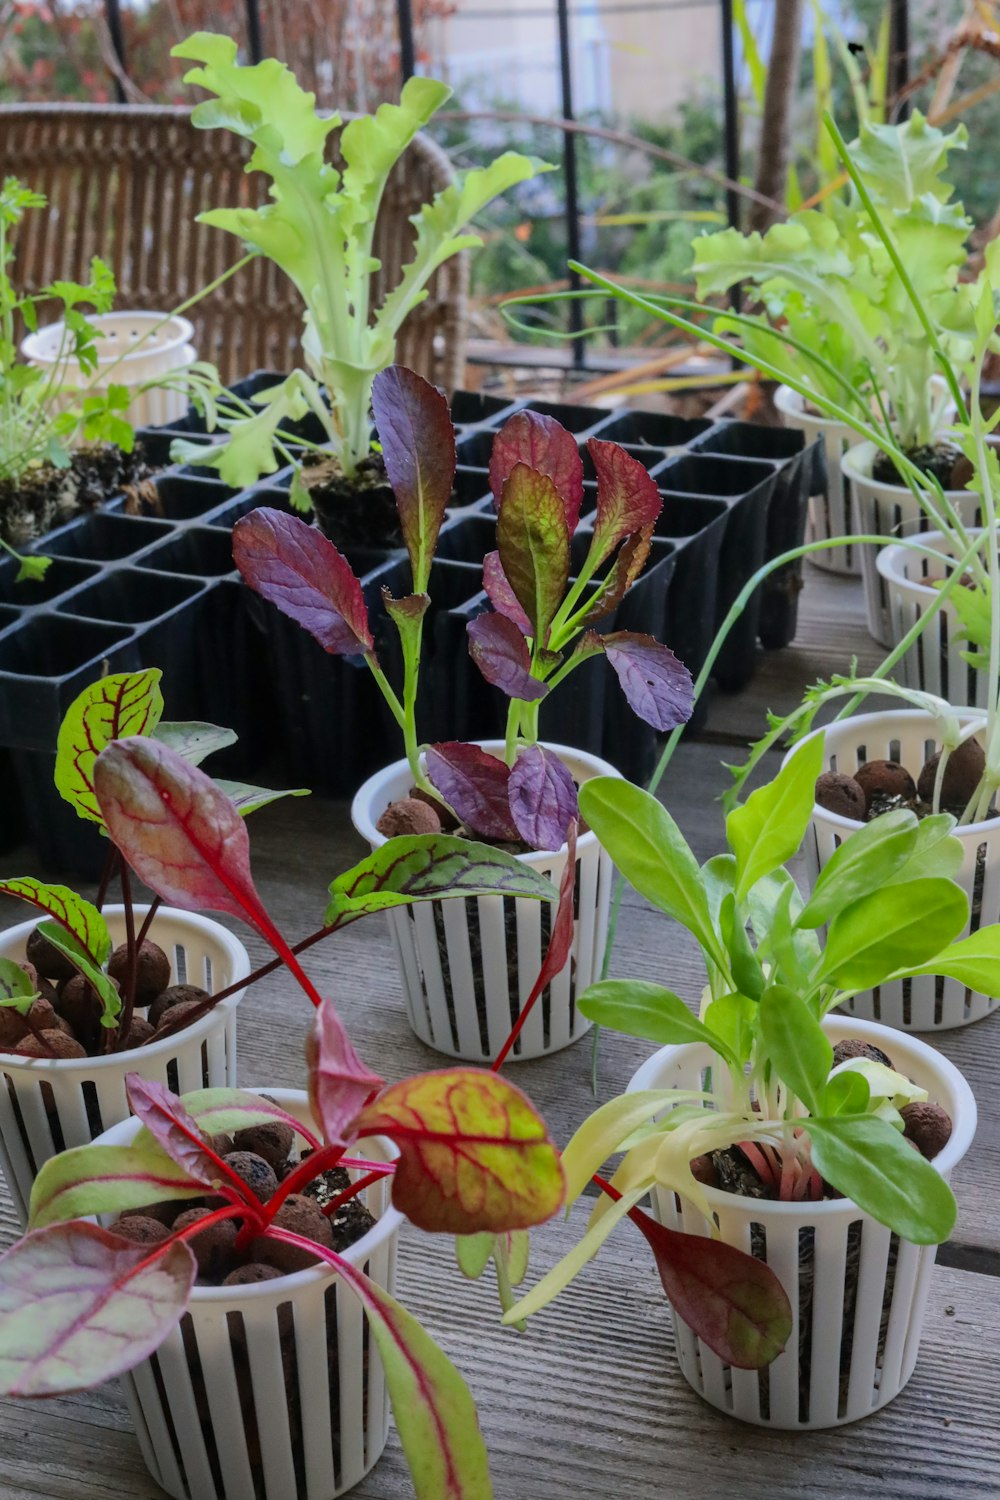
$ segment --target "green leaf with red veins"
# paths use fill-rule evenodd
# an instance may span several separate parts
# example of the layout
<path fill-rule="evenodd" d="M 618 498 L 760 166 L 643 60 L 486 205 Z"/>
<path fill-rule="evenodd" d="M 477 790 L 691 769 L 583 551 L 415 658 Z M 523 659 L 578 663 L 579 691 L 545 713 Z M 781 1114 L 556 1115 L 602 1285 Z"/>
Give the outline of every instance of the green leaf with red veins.
<path fill-rule="evenodd" d="M 591 598 L 585 612 L 577 623 L 581 629 L 589 627 L 612 612 L 622 601 L 631 586 L 642 571 L 649 556 L 652 534 L 652 526 L 634 533 L 625 539 L 607 575 Z"/>
<path fill-rule="evenodd" d="M 544 1222 L 559 1210 L 564 1198 L 564 1180 L 559 1157 L 542 1120 L 524 1094 L 500 1075 L 467 1067 L 423 1074 L 389 1087 L 361 1113 L 356 1122 L 357 1135 L 385 1134 L 401 1151 L 392 1185 L 392 1203 L 420 1229 L 455 1234 L 527 1228 Z"/>
<path fill-rule="evenodd" d="M 96 908 L 65 886 L 47 884 L 30 877 L 14 877 L 0 881 L 0 894 L 14 896 L 31 904 L 51 917 L 69 934 L 76 939 L 96 967 L 102 967 L 111 952 L 111 942 L 105 919 Z"/>
<path fill-rule="evenodd" d="M 181 1199 L 204 1194 L 206 1184 L 172 1160 L 153 1137 L 141 1131 L 130 1146 L 87 1145 L 67 1150 L 44 1163 L 32 1188 L 29 1222 L 32 1228 L 93 1214 L 139 1208 L 162 1199 Z"/>
<path fill-rule="evenodd" d="M 317 1011 L 313 1025 L 307 1036 L 306 1055 L 310 1104 L 313 1115 L 327 1143 L 333 1145 L 345 1145 L 352 1135 L 351 1126 L 367 1101 L 383 1087 L 384 1080 L 370 1071 L 358 1057 L 333 1005 L 326 1000 Z"/>
<path fill-rule="evenodd" d="M 494 439 L 489 467 L 490 481 L 495 503 L 499 505 L 505 483 L 518 461 L 550 478 L 563 503 L 569 532 L 574 533 L 578 522 L 584 493 L 584 476 L 582 460 L 576 440 L 557 420 L 547 415 L 530 411 L 514 413 Z"/>
<path fill-rule="evenodd" d="M 425 761 L 427 775 L 432 784 L 463 823 L 482 838 L 517 842 L 519 835 L 510 809 L 509 790 L 510 770 L 505 762 L 474 744 L 463 742 L 443 742 L 426 748 Z"/>
<path fill-rule="evenodd" d="M 693 710 L 694 698 L 691 674 L 670 649 L 649 635 L 623 631 L 610 634 L 603 638 L 604 649 L 629 704 L 638 717 L 661 732 L 670 730 L 688 721 Z"/>
<path fill-rule="evenodd" d="M 413 371 L 394 364 L 376 375 L 372 389 L 372 406 L 386 472 L 396 500 L 404 542 L 410 558 L 415 593 L 426 591 L 440 527 L 452 494 L 456 464 L 455 434 L 446 397 L 435 387 Z"/>
<path fill-rule="evenodd" d="M 31 1007 L 38 994 L 37 988 L 32 982 L 27 972 L 17 963 L 10 959 L 0 958 L 0 1006 L 14 1009 L 23 1016 Z"/>
<path fill-rule="evenodd" d="M 371 652 L 373 644 L 362 587 L 345 558 L 318 529 L 287 513 L 261 507 L 239 520 L 233 530 L 233 557 L 246 583 L 313 636 L 330 654 L 356 655 Z"/>
<path fill-rule="evenodd" d="M 549 690 L 546 684 L 530 675 L 531 659 L 526 639 L 515 623 L 502 614 L 487 612 L 470 621 L 467 627 L 468 650 L 471 657 L 488 683 L 501 689 L 508 697 L 526 701 L 536 701 L 546 696 Z"/>
<path fill-rule="evenodd" d="M 624 538 L 654 525 L 662 508 L 662 499 L 649 472 L 641 462 L 630 455 L 618 444 L 591 438 L 587 446 L 597 474 L 597 511 L 590 557 L 595 559 L 596 566 L 610 555 Z"/>
<path fill-rule="evenodd" d="M 496 612 L 510 620 L 525 637 L 530 636 L 532 632 L 531 622 L 518 602 L 503 569 L 499 552 L 493 551 L 485 557 L 483 567 L 483 587 Z"/>
<path fill-rule="evenodd" d="M 101 825 L 102 820 L 93 785 L 94 764 L 99 753 L 115 739 L 153 733 L 163 712 L 163 700 L 159 685 L 162 673 L 158 668 L 143 671 L 109 675 L 90 685 L 72 702 L 64 717 L 58 734 L 55 783 L 60 795 L 74 807 L 80 817 Z"/>
<path fill-rule="evenodd" d="M 570 568 L 570 533 L 563 504 L 552 480 L 517 462 L 505 482 L 499 507 L 497 537 L 500 560 L 514 595 L 530 621 L 532 637 L 538 645 L 546 645 L 551 622 L 566 592 Z"/>
<path fill-rule="evenodd" d="M 84 1390 L 123 1373 L 154 1352 L 182 1316 L 197 1274 L 196 1258 L 184 1243 L 176 1242 L 154 1260 L 150 1260 L 150 1247 L 131 1244 L 92 1224 L 57 1225 L 30 1234 L 0 1258 L 0 1393 L 13 1396 L 45 1396 Z"/>
<path fill-rule="evenodd" d="M 92 956 L 75 935 L 51 920 L 46 920 L 39 924 L 36 931 L 71 962 L 97 993 L 102 1003 L 101 1025 L 108 1027 L 112 1026 L 121 1010 L 121 999 L 119 991 L 101 967 L 93 962 Z"/>
<path fill-rule="evenodd" d="M 131 1111 L 171 1159 L 186 1171 L 190 1177 L 206 1186 L 215 1186 L 220 1176 L 218 1164 L 210 1152 L 201 1128 L 188 1112 L 181 1100 L 163 1084 L 153 1079 L 144 1079 L 137 1072 L 126 1075 L 126 1091 Z"/>
<path fill-rule="evenodd" d="M 234 1134 L 238 1131 L 274 1121 L 284 1123 L 315 1149 L 318 1143 L 316 1137 L 289 1113 L 262 1095 L 234 1089 L 213 1088 L 195 1091 L 184 1096 L 184 1103 L 188 1113 L 206 1135 Z"/>

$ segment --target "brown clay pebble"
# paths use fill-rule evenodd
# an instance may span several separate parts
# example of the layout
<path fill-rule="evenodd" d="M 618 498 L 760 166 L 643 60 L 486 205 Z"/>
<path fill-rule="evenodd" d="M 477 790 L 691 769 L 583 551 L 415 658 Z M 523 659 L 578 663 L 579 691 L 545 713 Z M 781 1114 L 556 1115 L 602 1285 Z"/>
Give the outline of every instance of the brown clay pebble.
<path fill-rule="evenodd" d="M 196 1257 L 200 1275 L 211 1281 L 221 1280 L 232 1268 L 238 1225 L 232 1220 L 220 1220 L 202 1232 L 189 1237 L 186 1242 Z M 205 1208 L 192 1208 L 179 1215 L 173 1225 L 174 1231 L 180 1231 L 210 1216 L 210 1210 Z"/>
<path fill-rule="evenodd" d="M 0 1051 L 13 1051 L 27 1033 L 27 1026 L 24 1020 L 12 1006 L 0 1007 Z"/>
<path fill-rule="evenodd" d="M 69 978 L 77 972 L 72 962 L 56 948 L 36 929 L 29 937 L 26 944 L 26 957 L 35 967 L 39 974 L 55 982 L 60 982 Z"/>
<path fill-rule="evenodd" d="M 30 1032 L 13 1048 L 17 1055 L 34 1058 L 63 1059 L 85 1058 L 87 1054 L 83 1046 L 76 1040 L 53 1028 L 41 1031 L 41 1040 Z"/>
<path fill-rule="evenodd" d="M 168 1227 L 171 1226 L 180 1213 L 185 1210 L 185 1200 L 165 1200 L 134 1209 L 127 1209 L 122 1211 L 119 1217 L 119 1221 L 135 1216 L 151 1218 Z"/>
<path fill-rule="evenodd" d="M 161 1014 L 156 1024 L 156 1031 L 163 1031 L 169 1023 L 172 1030 L 181 1029 L 190 1021 L 200 1018 L 196 1014 L 200 1008 L 200 1000 L 190 999 L 171 1006 Z"/>
<path fill-rule="evenodd" d="M 101 1032 L 100 1019 L 103 1009 L 101 1000 L 93 986 L 78 973 L 65 982 L 60 989 L 57 1002 L 58 1013 L 72 1028 L 75 1034 L 88 1050 L 92 1050 Z"/>
<path fill-rule="evenodd" d="M 170 984 L 170 962 L 163 950 L 148 939 L 144 939 L 139 948 L 136 960 L 136 977 L 135 1004 L 141 1007 L 149 1006 Z M 117 981 L 124 989 L 128 970 L 128 944 L 121 944 L 113 951 L 108 967 L 109 976 Z"/>
<path fill-rule="evenodd" d="M 376 822 L 376 829 L 386 837 L 440 833 L 442 829 L 441 821 L 435 810 L 428 802 L 408 796 L 390 804 Z"/>
<path fill-rule="evenodd" d="M 411 786 L 407 795 L 412 799 L 425 803 L 433 809 L 437 815 L 443 831 L 448 832 L 456 829 L 459 825 L 459 821 L 450 808 L 446 806 L 431 794 L 416 786 Z"/>
<path fill-rule="evenodd" d="M 291 1194 L 280 1207 L 273 1221 L 276 1226 L 315 1241 L 327 1248 L 332 1248 L 333 1242 L 332 1231 L 328 1220 L 313 1200 L 300 1194 Z M 277 1268 L 285 1275 L 307 1268 L 316 1263 L 317 1257 L 296 1246 L 265 1238 L 259 1238 L 252 1243 L 251 1252 L 255 1258 Z"/>
<path fill-rule="evenodd" d="M 952 1121 L 947 1112 L 938 1104 L 927 1102 L 918 1102 L 906 1105 L 899 1111 L 904 1123 L 904 1137 L 912 1142 L 924 1157 L 931 1160 L 945 1147 L 952 1133 Z"/>
<path fill-rule="evenodd" d="M 223 1159 L 226 1164 L 251 1190 L 262 1203 L 266 1203 L 277 1190 L 278 1180 L 272 1165 L 260 1156 L 248 1151 L 237 1150 L 227 1154 Z"/>
<path fill-rule="evenodd" d="M 39 997 L 32 1004 L 28 1013 L 28 1021 L 41 1031 L 55 1026 L 57 1021 L 56 1013 L 48 1000 Z"/>
<path fill-rule="evenodd" d="M 832 813 L 858 821 L 863 821 L 866 808 L 865 794 L 854 778 L 839 772 L 824 772 L 817 780 L 815 787 L 815 800 L 819 806 Z"/>
<path fill-rule="evenodd" d="M 833 1055 L 833 1065 L 838 1066 L 849 1059 L 862 1058 L 872 1060 L 890 1068 L 894 1066 L 889 1056 L 879 1048 L 871 1044 L 858 1039 L 848 1039 L 839 1042 L 835 1045 Z"/>
<path fill-rule="evenodd" d="M 137 1213 L 117 1219 L 110 1227 L 110 1232 L 137 1244 L 156 1244 L 166 1239 L 170 1232 L 169 1228 L 158 1220 L 141 1213 Z"/>
<path fill-rule="evenodd" d="M 259 1262 L 251 1262 L 236 1269 L 228 1274 L 223 1281 L 223 1285 L 230 1286 L 252 1285 L 269 1280 L 279 1278 L 282 1274 L 276 1267 Z"/>
<path fill-rule="evenodd" d="M 964 807 L 972 797 L 981 779 L 985 764 L 985 753 L 976 739 L 966 741 L 950 754 L 946 763 L 942 781 L 941 806 L 949 808 Z M 917 785 L 918 793 L 922 800 L 928 803 L 932 802 L 940 751 L 927 761 L 921 771 Z"/>
<path fill-rule="evenodd" d="M 865 797 L 866 811 L 870 810 L 875 797 L 893 798 L 900 797 L 908 801 L 916 796 L 916 784 L 907 769 L 896 762 L 886 760 L 872 760 L 862 764 L 854 774 L 854 780 L 861 789 Z"/>
<path fill-rule="evenodd" d="M 294 1133 L 291 1127 L 280 1121 L 273 1121 L 238 1131 L 234 1137 L 232 1150 L 252 1153 L 268 1162 L 279 1178 L 288 1159 L 294 1139 Z"/>
<path fill-rule="evenodd" d="M 209 1141 L 211 1148 L 217 1156 L 224 1157 L 235 1149 L 234 1139 L 231 1135 L 224 1133 L 219 1133 L 209 1137 Z"/>
<path fill-rule="evenodd" d="M 133 1050 L 144 1045 L 156 1035 L 156 1030 L 144 1016 L 132 1015 L 128 1033 L 121 1050 Z"/>
<path fill-rule="evenodd" d="M 203 1000 L 208 997 L 208 992 L 195 985 L 184 984 L 169 987 L 161 992 L 151 1004 L 146 1017 L 152 1025 L 158 1026 L 164 1011 L 178 1004 Z"/>
<path fill-rule="evenodd" d="M 713 1187 L 717 1185 L 717 1175 L 715 1165 L 710 1154 L 704 1154 L 693 1158 L 690 1162 L 690 1169 L 695 1180 L 706 1186 Z"/>

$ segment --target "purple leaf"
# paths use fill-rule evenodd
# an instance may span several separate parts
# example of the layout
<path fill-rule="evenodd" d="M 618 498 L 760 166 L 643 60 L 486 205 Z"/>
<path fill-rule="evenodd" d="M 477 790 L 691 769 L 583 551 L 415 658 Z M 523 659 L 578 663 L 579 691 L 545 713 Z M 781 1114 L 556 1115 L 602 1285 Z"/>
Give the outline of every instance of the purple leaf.
<path fill-rule="evenodd" d="M 540 644 L 546 645 L 550 624 L 565 594 L 570 572 L 570 534 L 563 505 L 552 480 L 518 462 L 505 481 L 499 508 L 497 537 L 500 560 L 514 595 L 528 617 L 532 637 Z"/>
<path fill-rule="evenodd" d="M 426 590 L 439 532 L 453 489 L 456 461 L 455 436 L 447 400 L 437 388 L 411 370 L 395 364 L 376 375 L 372 391 L 372 405 L 388 478 L 396 499 L 404 541 L 410 558 L 415 593 Z"/>
<path fill-rule="evenodd" d="M 345 1145 L 352 1135 L 351 1126 L 369 1099 L 385 1085 L 383 1079 L 369 1071 L 357 1055 L 333 1005 L 327 1000 L 317 1010 L 314 1024 L 307 1037 L 306 1052 L 309 1080 L 309 1095 L 313 1114 L 328 1145 Z"/>
<path fill-rule="evenodd" d="M 463 822 L 482 838 L 516 842 L 520 837 L 511 815 L 508 794 L 509 769 L 504 762 L 473 744 L 457 742 L 445 742 L 427 747 L 426 768 L 429 779 Z"/>
<path fill-rule="evenodd" d="M 207 1186 L 215 1187 L 221 1176 L 218 1163 L 207 1149 L 202 1129 L 190 1115 L 182 1102 L 163 1084 L 155 1080 L 142 1078 L 137 1072 L 126 1075 L 126 1092 L 132 1111 L 171 1159 L 185 1170 L 189 1177 Z"/>
<path fill-rule="evenodd" d="M 521 752 L 511 772 L 508 791 L 511 814 L 520 836 L 535 849 L 558 851 L 564 843 L 569 825 L 579 817 L 577 789 L 569 770 L 553 752 L 536 745 Z"/>
<path fill-rule="evenodd" d="M 467 629 L 469 653 L 487 682 L 500 688 L 508 697 L 526 701 L 536 701 L 547 695 L 548 687 L 530 674 L 530 655 L 525 637 L 511 620 L 499 613 L 486 613 L 469 622 Z"/>
<path fill-rule="evenodd" d="M 483 567 L 483 587 L 497 612 L 512 621 L 524 636 L 530 636 L 532 632 L 531 622 L 519 603 L 504 572 L 499 552 L 493 551 L 485 557 Z"/>
<path fill-rule="evenodd" d="M 688 721 L 693 710 L 693 685 L 691 675 L 670 649 L 648 635 L 622 631 L 603 637 L 603 646 L 629 704 L 638 717 L 660 731 L 670 730 Z"/>
<path fill-rule="evenodd" d="M 306 630 L 331 654 L 355 655 L 371 652 L 373 645 L 362 588 L 345 558 L 320 531 L 297 518 L 276 510 L 261 508 L 238 520 L 233 532 L 233 554 L 237 567 L 249 586 Z"/>
<path fill-rule="evenodd" d="M 653 526 L 662 508 L 662 501 L 655 483 L 645 466 L 617 444 L 592 438 L 588 442 L 588 449 L 597 473 L 597 513 L 591 550 L 603 561 L 625 537 Z"/>
<path fill-rule="evenodd" d="M 550 478 L 563 504 L 569 533 L 574 533 L 578 521 L 584 492 L 582 459 L 575 438 L 551 416 L 529 411 L 517 412 L 506 422 L 494 440 L 489 468 L 491 488 L 498 507 L 505 484 L 515 465 L 520 462 Z"/>
<path fill-rule="evenodd" d="M 587 609 L 580 622 L 581 627 L 589 627 L 612 612 L 621 602 L 627 592 L 644 567 L 649 554 L 653 528 L 648 527 L 634 533 L 625 539 L 612 566 L 604 580 L 593 596 Z"/>

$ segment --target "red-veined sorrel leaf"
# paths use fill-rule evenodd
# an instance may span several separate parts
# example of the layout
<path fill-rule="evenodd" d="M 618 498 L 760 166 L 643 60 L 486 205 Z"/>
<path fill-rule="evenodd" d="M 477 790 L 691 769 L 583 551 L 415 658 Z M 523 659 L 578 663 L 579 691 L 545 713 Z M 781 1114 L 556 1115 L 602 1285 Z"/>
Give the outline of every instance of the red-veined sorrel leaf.
<path fill-rule="evenodd" d="M 179 1320 L 198 1271 L 193 1253 L 179 1241 L 149 1263 L 150 1247 L 130 1244 L 92 1223 L 53 1226 L 30 1234 L 0 1258 L 0 1392 L 15 1396 L 46 1396 L 89 1388 L 126 1371 L 153 1352 Z"/>
<path fill-rule="evenodd" d="M 509 803 L 513 820 L 520 836 L 536 850 L 559 850 L 565 841 L 569 824 L 579 817 L 577 789 L 569 770 L 555 753 L 536 745 L 521 751 L 512 769 L 508 786 Z"/>
<path fill-rule="evenodd" d="M 329 1145 L 345 1145 L 351 1134 L 350 1127 L 365 1104 L 383 1085 L 384 1080 L 367 1069 L 356 1053 L 333 1005 L 327 1000 L 318 1009 L 306 1043 L 310 1103 L 314 1118 L 321 1127 L 324 1138 Z"/>
<path fill-rule="evenodd" d="M 483 567 L 483 586 L 496 612 L 510 620 L 524 636 L 530 636 L 532 632 L 531 622 L 519 603 L 504 572 L 499 553 L 494 550 L 485 557 Z"/>
<path fill-rule="evenodd" d="M 575 439 L 556 419 L 541 413 L 524 411 L 513 414 L 494 439 L 489 468 L 491 488 L 498 506 L 502 497 L 504 485 L 515 465 L 520 462 L 550 478 L 563 504 L 569 533 L 574 533 L 578 521 L 584 492 L 582 459 Z"/>
<path fill-rule="evenodd" d="M 101 1025 L 111 1027 L 121 1010 L 121 999 L 119 991 L 100 965 L 94 962 L 91 954 L 74 934 L 52 920 L 46 920 L 38 924 L 37 930 L 45 939 L 71 962 L 97 993 L 102 1003 Z"/>
<path fill-rule="evenodd" d="M 552 480 L 517 462 L 505 482 L 499 506 L 497 538 L 501 564 L 514 594 L 529 620 L 533 638 L 540 644 L 546 644 L 550 624 L 565 594 L 570 572 L 570 534 L 563 505 Z"/>
<path fill-rule="evenodd" d="M 145 1128 L 172 1160 L 185 1170 L 190 1177 L 208 1186 L 215 1186 L 221 1176 L 218 1163 L 208 1149 L 200 1126 L 190 1115 L 181 1100 L 163 1084 L 153 1079 L 145 1079 L 135 1072 L 126 1075 L 126 1091 L 131 1109 Z"/>
<path fill-rule="evenodd" d="M 539 1115 L 523 1093 L 499 1075 L 468 1067 L 426 1073 L 389 1087 L 359 1114 L 356 1124 L 358 1135 L 384 1134 L 394 1141 L 400 1152 L 392 1189 L 392 1204 L 421 1229 L 456 1234 L 527 1228 L 546 1221 L 562 1206 L 564 1183 L 559 1156 Z"/>
<path fill-rule="evenodd" d="M 206 1135 L 229 1134 L 261 1124 L 278 1121 L 289 1126 L 315 1150 L 320 1144 L 312 1132 L 279 1106 L 265 1096 L 235 1089 L 213 1088 L 195 1091 L 184 1096 L 184 1103 L 190 1116 Z"/>
<path fill-rule="evenodd" d="M 653 528 L 648 527 L 634 533 L 625 539 L 611 568 L 600 586 L 593 595 L 587 608 L 579 622 L 581 628 L 587 628 L 608 615 L 619 605 L 632 584 L 642 571 L 649 555 Z"/>
<path fill-rule="evenodd" d="M 32 1189 L 29 1221 L 32 1228 L 93 1214 L 138 1208 L 163 1199 L 181 1199 L 204 1194 L 205 1182 L 190 1175 L 183 1166 L 173 1161 L 153 1137 L 140 1132 L 129 1146 L 88 1145 L 70 1149 L 44 1162 Z"/>
<path fill-rule="evenodd" d="M 64 717 L 58 733 L 55 784 L 62 797 L 74 807 L 80 817 L 99 824 L 102 820 L 94 792 L 93 767 L 99 752 L 113 740 L 129 736 L 150 734 L 158 725 L 163 709 L 163 700 L 159 685 L 163 672 L 152 668 L 137 672 L 109 675 L 89 685 L 71 704 Z"/>
<path fill-rule="evenodd" d="M 51 917 L 68 933 L 75 938 L 96 967 L 102 967 L 111 952 L 111 942 L 106 923 L 100 912 L 70 889 L 63 886 L 46 884 L 31 877 L 14 877 L 0 881 L 0 894 L 15 896 L 31 904 Z"/>
<path fill-rule="evenodd" d="M 354 656 L 372 651 L 373 644 L 362 588 L 345 558 L 321 532 L 296 517 L 268 508 L 259 508 L 238 521 L 233 532 L 233 558 L 247 584 L 310 633 L 327 652 Z"/>
<path fill-rule="evenodd" d="M 547 695 L 548 687 L 530 674 L 530 656 L 526 639 L 515 623 L 501 613 L 485 613 L 470 621 L 467 627 L 469 653 L 487 682 L 498 687 L 509 697 L 527 701 L 536 701 Z"/>
<path fill-rule="evenodd" d="M 485 844 L 449 835 L 414 835 L 394 838 L 335 879 L 329 888 L 331 898 L 323 918 L 327 925 L 343 925 L 369 913 L 428 899 L 451 899 L 496 894 L 551 900 L 558 894 L 550 881 L 510 854 Z"/>
<path fill-rule="evenodd" d="M 756 1369 L 770 1364 L 783 1350 L 792 1331 L 792 1310 L 782 1284 L 768 1265 L 721 1241 L 667 1229 L 636 1207 L 628 1213 L 651 1246 L 664 1289 L 677 1315 L 722 1359 L 737 1368 Z"/>
<path fill-rule="evenodd" d="M 0 957 L 0 1006 L 12 1008 L 22 1015 L 29 1011 L 39 992 L 24 968 L 12 960 Z"/>
<path fill-rule="evenodd" d="M 236 743 L 238 738 L 235 732 L 228 728 L 201 721 L 160 722 L 152 733 L 157 740 L 168 745 L 192 764 L 199 765 L 210 755 Z"/>
<path fill-rule="evenodd" d="M 667 731 L 688 721 L 693 709 L 693 685 L 690 673 L 669 648 L 647 635 L 622 631 L 603 637 L 603 646 L 629 704 L 638 717 L 660 731 Z"/>
<path fill-rule="evenodd" d="M 654 481 L 643 464 L 617 444 L 592 438 L 588 442 L 588 450 L 597 473 L 597 509 L 593 545 L 600 561 L 608 556 L 624 538 L 654 524 L 662 507 L 662 501 Z"/>
<path fill-rule="evenodd" d="M 504 762 L 473 744 L 460 742 L 444 742 L 427 747 L 426 770 L 430 781 L 464 824 L 483 838 L 516 841 L 519 836 L 511 814 L 508 796 L 509 769 Z"/>
<path fill-rule="evenodd" d="M 404 541 L 410 558 L 415 593 L 426 589 L 441 524 L 452 493 L 456 464 L 455 436 L 447 400 L 437 388 L 411 370 L 395 364 L 377 374 L 372 387 L 372 406 L 387 475 L 396 499 Z"/>

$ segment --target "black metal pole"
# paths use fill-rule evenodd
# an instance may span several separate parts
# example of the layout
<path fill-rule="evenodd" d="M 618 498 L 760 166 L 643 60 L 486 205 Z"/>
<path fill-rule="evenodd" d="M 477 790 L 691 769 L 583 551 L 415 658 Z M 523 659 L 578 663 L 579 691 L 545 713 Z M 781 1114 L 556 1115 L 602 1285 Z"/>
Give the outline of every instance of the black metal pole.
<path fill-rule="evenodd" d="M 411 0 L 397 0 L 397 8 L 400 49 L 400 64 L 402 79 L 404 83 L 414 75 L 416 70 L 416 54 Z"/>
<path fill-rule="evenodd" d="M 119 0 L 105 0 L 105 15 L 109 33 L 115 55 L 123 73 L 127 73 L 126 53 Z M 120 77 L 116 75 L 114 79 L 114 87 L 118 102 L 125 103 L 127 96 Z"/>
<path fill-rule="evenodd" d="M 721 0 L 723 82 L 724 92 L 724 147 L 726 175 L 733 181 L 739 181 L 740 169 L 738 98 L 736 74 L 733 9 L 732 0 Z M 733 188 L 726 188 L 726 204 L 728 223 L 733 227 L 740 228 L 740 194 Z"/>
<path fill-rule="evenodd" d="M 565 189 L 565 222 L 568 259 L 579 262 L 581 255 L 580 236 L 577 148 L 576 132 L 566 131 L 564 135 L 563 170 Z M 557 7 L 562 106 L 563 119 L 574 120 L 573 104 L 568 0 L 557 0 Z M 578 335 L 583 329 L 582 303 L 574 298 L 569 305 L 570 332 Z M 578 337 L 572 343 L 574 367 L 580 368 L 584 366 L 585 352 L 583 339 Z M 570 290 L 579 290 L 581 283 L 578 273 L 572 270 L 568 273 Z"/>
<path fill-rule="evenodd" d="M 890 15 L 890 82 L 892 95 L 899 100 L 908 83 L 910 74 L 910 21 L 908 0 L 892 0 Z M 901 99 L 894 116 L 898 121 L 907 118 L 910 112 L 909 99 Z"/>
<path fill-rule="evenodd" d="M 258 0 L 245 0 L 246 12 L 248 49 L 251 63 L 255 64 L 260 62 L 263 57 L 263 44 L 260 14 Z"/>

